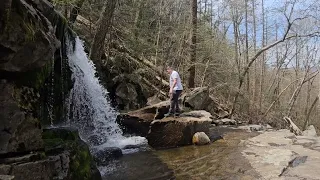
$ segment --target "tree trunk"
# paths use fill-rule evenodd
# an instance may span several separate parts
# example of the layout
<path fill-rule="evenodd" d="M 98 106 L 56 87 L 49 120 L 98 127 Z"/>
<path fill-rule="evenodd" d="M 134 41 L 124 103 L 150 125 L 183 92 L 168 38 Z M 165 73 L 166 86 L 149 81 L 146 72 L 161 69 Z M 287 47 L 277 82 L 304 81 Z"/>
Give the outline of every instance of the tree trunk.
<path fill-rule="evenodd" d="M 159 49 L 159 45 L 161 30 L 161 24 L 162 8 L 162 4 L 163 0 L 160 0 L 159 10 L 158 25 L 158 32 L 156 38 L 156 47 L 155 58 L 154 65 L 157 66 L 158 53 Z"/>
<path fill-rule="evenodd" d="M 248 0 L 245 0 L 245 34 L 246 32 L 245 39 L 245 56 L 246 64 L 249 64 L 249 53 L 248 36 Z M 247 90 L 248 98 L 247 107 L 248 115 L 250 112 L 250 102 L 251 98 L 249 97 L 251 97 L 250 90 L 250 70 L 249 68 L 247 75 L 247 88 L 246 86 Z"/>
<path fill-rule="evenodd" d="M 307 69 L 303 77 L 303 78 L 296 88 L 292 96 L 289 101 L 288 106 L 287 112 L 286 115 L 287 116 L 289 117 L 292 111 L 294 105 L 301 91 L 301 90 L 306 78 L 307 78 L 308 73 Z"/>
<path fill-rule="evenodd" d="M 289 117 L 284 117 L 284 121 L 288 124 L 289 128 L 289 130 L 293 133 L 298 136 L 301 135 L 302 135 L 302 131 L 297 127 Z"/>
<path fill-rule="evenodd" d="M 258 52 L 257 51 L 257 31 L 256 14 L 256 5 L 255 0 L 252 0 L 252 6 L 253 24 L 253 43 L 254 53 Z M 257 62 L 255 62 L 254 65 L 254 86 L 253 91 L 254 89 L 253 96 L 253 103 L 255 104 L 257 101 L 258 96 L 258 92 L 259 86 L 258 88 L 259 81 L 258 77 Z"/>
<path fill-rule="evenodd" d="M 311 113 L 315 106 L 319 100 L 319 98 L 320 94 L 318 94 L 316 98 L 314 100 L 308 112 L 304 123 L 303 130 L 306 130 L 309 124 L 309 121 Z"/>
<path fill-rule="evenodd" d="M 191 63 L 191 67 L 189 69 L 189 78 L 188 87 L 190 88 L 194 88 L 195 86 L 195 71 L 196 53 L 196 42 L 197 24 L 197 0 L 192 0 L 192 5 L 191 3 L 192 9 L 192 33 L 191 46 L 190 48 L 191 52 L 190 59 Z"/>
<path fill-rule="evenodd" d="M 279 49 L 277 45 L 276 50 L 276 64 L 277 70 L 275 79 L 276 83 L 276 86 L 274 92 L 274 97 L 278 97 L 280 89 L 280 73 L 277 71 L 281 71 L 281 65 L 283 64 L 280 64 Z M 276 40 L 278 40 L 278 26 L 276 23 Z M 280 101 L 276 99 L 276 108 L 279 108 L 280 106 Z"/>
<path fill-rule="evenodd" d="M 12 0 L 1 0 L 0 5 L 0 31 L 4 31 L 5 30 L 7 26 L 7 22 L 9 21 L 10 17 L 11 8 Z"/>
<path fill-rule="evenodd" d="M 85 1 L 86 0 L 78 0 L 73 8 L 72 8 L 69 20 L 69 24 L 72 25 L 73 25 L 76 20 L 82 6 Z"/>
<path fill-rule="evenodd" d="M 265 62 L 265 52 L 263 52 L 261 64 L 261 68 L 260 81 L 260 94 L 259 105 L 259 109 L 262 110 L 262 104 L 263 94 L 264 78 Z M 265 15 L 264 4 L 264 0 L 262 0 L 262 47 L 266 46 L 265 45 Z"/>
<path fill-rule="evenodd" d="M 136 39 L 137 41 L 139 34 L 139 29 L 140 21 L 141 11 L 143 6 L 144 0 L 137 0 L 138 5 L 137 3 L 137 5 L 138 7 L 135 14 L 134 23 L 134 36 Z"/>
<path fill-rule="evenodd" d="M 106 0 L 102 12 L 98 21 L 97 26 L 96 32 L 94 37 L 90 52 L 90 59 L 97 62 L 98 61 L 100 61 L 105 49 L 105 40 L 107 33 L 110 33 L 111 25 L 111 23 L 117 0 Z"/>
<path fill-rule="evenodd" d="M 240 77 L 241 66 L 240 65 L 238 49 L 238 42 L 239 37 L 238 34 L 239 36 L 238 29 L 238 16 L 237 12 L 233 7 L 232 13 L 233 13 L 232 15 L 234 31 L 234 43 L 235 43 L 234 47 L 235 55 L 234 53 L 235 62 L 237 66 L 237 69 Z"/>

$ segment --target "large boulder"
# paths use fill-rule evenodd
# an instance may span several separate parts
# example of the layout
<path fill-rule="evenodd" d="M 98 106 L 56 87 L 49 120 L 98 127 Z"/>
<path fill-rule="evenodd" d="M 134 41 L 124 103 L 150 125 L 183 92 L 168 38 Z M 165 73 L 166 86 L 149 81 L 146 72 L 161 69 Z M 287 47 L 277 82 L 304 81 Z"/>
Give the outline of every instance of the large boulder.
<path fill-rule="evenodd" d="M 160 120 L 154 120 L 150 125 L 150 129 L 147 136 L 148 141 L 149 145 L 155 148 L 170 148 L 193 144 L 192 141 L 193 135 L 197 132 L 203 132 L 208 133 L 210 125 L 212 121 L 212 117 L 210 113 L 202 110 L 199 111 L 192 111 L 187 113 L 183 113 L 178 117 L 167 117 Z"/>
<path fill-rule="evenodd" d="M 198 87 L 200 88 L 196 88 L 192 91 L 188 93 L 183 96 L 185 100 L 184 102 L 186 105 L 191 107 L 196 110 L 202 110 L 206 108 L 211 102 L 211 100 L 209 96 L 209 92 L 207 87 Z"/>
<path fill-rule="evenodd" d="M 310 125 L 306 130 L 302 132 L 302 135 L 305 136 L 317 137 L 317 133 L 315 127 L 312 125 Z"/>
<path fill-rule="evenodd" d="M 149 130 L 149 127 L 152 121 L 156 119 L 160 119 L 164 117 L 164 114 L 168 112 L 170 106 L 170 102 L 168 101 L 163 101 L 163 102 L 142 108 L 138 110 L 129 112 L 127 113 L 120 114 L 117 118 L 117 122 L 123 127 L 124 131 L 130 133 L 134 133 L 142 136 L 146 136 Z"/>
<path fill-rule="evenodd" d="M 194 134 L 192 139 L 192 143 L 196 145 L 205 145 L 210 143 L 210 138 L 203 132 L 198 132 Z"/>
<path fill-rule="evenodd" d="M 221 104 L 213 97 L 209 95 L 209 89 L 206 87 L 199 87 L 197 88 L 196 88 L 190 92 L 183 94 L 181 98 L 183 100 L 183 104 L 187 107 L 189 107 L 195 110 L 205 110 L 209 112 L 213 115 L 215 119 L 219 119 L 224 118 L 229 116 L 229 109 Z"/>
<path fill-rule="evenodd" d="M 138 94 L 134 85 L 130 83 L 120 83 L 116 88 L 115 92 L 116 98 L 117 105 L 118 104 L 123 105 L 123 109 L 129 109 L 134 107 L 138 104 L 136 100 L 138 95 Z"/>

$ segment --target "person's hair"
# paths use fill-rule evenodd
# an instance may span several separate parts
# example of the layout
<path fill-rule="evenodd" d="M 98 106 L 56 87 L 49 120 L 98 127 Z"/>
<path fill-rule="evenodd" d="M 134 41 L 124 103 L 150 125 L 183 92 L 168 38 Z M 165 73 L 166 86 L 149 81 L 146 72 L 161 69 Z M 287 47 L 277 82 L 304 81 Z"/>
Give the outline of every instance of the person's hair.
<path fill-rule="evenodd" d="M 168 65 L 167 64 L 166 69 L 170 69 L 173 70 L 174 69 L 172 65 Z"/>

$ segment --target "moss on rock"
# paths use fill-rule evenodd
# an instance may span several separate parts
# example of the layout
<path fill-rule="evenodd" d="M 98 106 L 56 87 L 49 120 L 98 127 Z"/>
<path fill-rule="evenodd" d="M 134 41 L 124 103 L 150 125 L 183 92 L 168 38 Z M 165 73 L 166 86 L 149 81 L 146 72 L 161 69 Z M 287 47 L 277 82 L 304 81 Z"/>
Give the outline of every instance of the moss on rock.
<path fill-rule="evenodd" d="M 69 159 L 70 157 L 69 170 L 68 179 L 87 180 L 91 180 L 101 179 L 101 177 L 97 169 L 92 156 L 86 143 L 81 140 L 78 134 L 78 131 L 73 129 L 59 128 L 54 128 L 52 129 L 44 129 L 42 136 L 44 141 L 45 149 L 46 154 L 49 155 L 57 153 L 62 150 L 67 150 L 70 154 Z"/>

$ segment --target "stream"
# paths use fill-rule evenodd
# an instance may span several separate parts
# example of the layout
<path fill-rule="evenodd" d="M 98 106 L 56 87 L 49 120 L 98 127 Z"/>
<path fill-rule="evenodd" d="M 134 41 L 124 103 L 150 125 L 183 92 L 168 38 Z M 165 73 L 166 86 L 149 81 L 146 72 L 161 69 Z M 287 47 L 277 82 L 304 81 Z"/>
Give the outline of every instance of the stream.
<path fill-rule="evenodd" d="M 259 178 L 258 174 L 252 168 L 247 160 L 242 156 L 241 151 L 243 147 L 240 142 L 258 134 L 256 133 L 249 133 L 244 131 L 226 127 L 211 127 L 211 133 L 221 134 L 225 138 L 214 142 L 209 145 L 201 146 L 188 146 L 163 150 L 152 150 L 134 153 L 125 155 L 118 160 L 112 161 L 109 166 L 105 167 L 104 176 L 104 180 L 117 180 L 128 179 L 132 180 L 155 179 L 161 180 L 172 179 L 184 180 L 189 179 L 200 179 L 198 180 L 212 179 L 216 180 L 223 179 L 233 180 L 242 179 L 250 179 L 254 180 Z"/>

